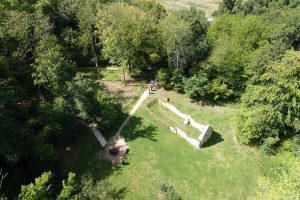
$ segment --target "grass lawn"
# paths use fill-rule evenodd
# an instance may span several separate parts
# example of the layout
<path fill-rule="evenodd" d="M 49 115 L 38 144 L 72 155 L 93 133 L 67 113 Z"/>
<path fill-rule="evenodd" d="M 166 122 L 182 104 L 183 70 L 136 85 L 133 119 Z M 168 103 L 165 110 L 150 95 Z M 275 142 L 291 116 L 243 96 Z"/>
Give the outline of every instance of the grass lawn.
<path fill-rule="evenodd" d="M 123 107 L 123 110 L 128 113 L 132 106 L 139 98 L 144 91 L 144 89 L 145 83 L 140 81 L 136 81 L 133 79 L 128 77 L 127 73 L 126 75 L 127 85 L 128 86 L 124 87 L 123 76 L 122 71 L 116 70 L 110 70 L 106 68 L 101 68 L 100 72 L 101 76 L 101 80 L 99 80 L 99 79 L 96 68 L 81 68 L 77 70 L 86 78 L 91 78 L 92 80 L 97 81 L 114 97 L 116 98 Z"/>
<path fill-rule="evenodd" d="M 168 127 L 173 126 L 175 126 L 179 128 L 185 132 L 186 134 L 195 139 L 199 139 L 198 138 L 201 133 L 200 131 L 193 127 L 194 126 L 188 125 L 189 126 L 184 125 L 184 120 L 180 117 L 168 109 L 160 105 L 159 104 L 157 100 L 154 101 L 149 104 L 148 103 L 148 107 L 152 113 L 158 116 L 157 120 L 164 124 Z M 161 120 L 159 119 L 163 119 L 163 123 Z"/>
<path fill-rule="evenodd" d="M 257 175 L 259 174 L 259 154 L 250 148 L 241 145 L 236 141 L 234 133 L 234 124 L 233 117 L 236 110 L 235 106 L 219 107 L 201 107 L 194 104 L 190 103 L 188 99 L 178 94 L 161 91 L 149 99 L 128 126 L 124 129 L 123 134 L 129 142 L 131 151 L 127 158 L 128 165 L 123 166 L 121 170 L 116 174 L 107 178 L 117 187 L 121 187 L 125 185 L 129 191 L 127 195 L 128 199 L 156 199 L 159 195 L 159 185 L 162 183 L 168 183 L 174 186 L 176 190 L 183 195 L 184 199 L 243 199 L 249 196 L 255 189 Z M 198 150 L 188 144 L 185 140 L 170 132 L 167 127 L 161 124 L 149 114 L 145 108 L 152 98 L 165 98 L 170 97 L 172 103 L 177 106 L 184 105 L 183 111 L 189 113 L 198 121 L 211 124 L 216 132 L 212 137 L 210 143 L 207 144 L 205 148 Z M 159 120 L 167 120 L 168 116 Z"/>
<path fill-rule="evenodd" d="M 238 105 L 214 106 L 201 106 L 191 102 L 186 96 L 161 90 L 149 97 L 124 129 L 122 133 L 129 145 L 130 151 L 123 166 L 118 168 L 114 167 L 107 161 L 101 159 L 100 154 L 102 148 L 91 132 L 87 131 L 70 154 L 66 169 L 77 173 L 79 177 L 89 172 L 97 180 L 106 179 L 117 189 L 126 188 L 126 199 L 159 199 L 161 195 L 159 187 L 163 182 L 173 186 L 185 199 L 245 199 L 255 191 L 256 179 L 259 174 L 260 162 L 260 156 L 258 152 L 237 142 L 235 135 L 234 116 L 238 109 Z M 210 124 L 214 129 L 214 133 L 203 148 L 197 150 L 180 137 L 170 131 L 168 126 L 176 125 L 194 138 L 199 137 L 199 132 L 192 127 L 183 125 L 183 120 L 167 109 L 161 107 L 158 103 L 158 99 L 164 100 L 170 97 L 170 103 L 177 107 L 181 112 L 188 113 L 197 121 L 204 124 Z M 111 72 L 104 71 L 103 77 L 106 89 L 120 101 L 127 112 L 129 111 L 144 89 L 143 83 L 135 83 L 124 88 L 121 81 L 115 81 L 116 76 L 115 71 Z M 121 121 L 107 133 L 102 133 L 107 137 L 113 135 L 121 123 Z M 97 80 L 95 72 L 87 69 L 84 74 Z"/>
<path fill-rule="evenodd" d="M 126 158 L 126 162 L 122 167 L 115 169 L 106 161 L 99 159 L 99 152 L 101 148 L 95 141 L 92 134 L 86 134 L 86 138 L 82 139 L 80 147 L 68 169 L 81 175 L 85 173 L 90 172 L 95 179 L 100 179 L 105 178 L 117 189 L 126 187 L 126 199 L 160 199 L 160 191 L 159 187 L 162 182 L 174 186 L 175 190 L 181 194 L 184 199 L 244 199 L 252 195 L 256 188 L 256 179 L 260 172 L 260 154 L 254 149 L 252 149 L 237 142 L 235 135 L 234 114 L 238 111 L 238 106 L 234 105 L 218 106 L 200 106 L 195 103 L 191 103 L 188 98 L 176 93 L 161 90 L 148 98 L 123 130 L 122 134 L 126 139 L 130 148 L 130 151 Z M 201 123 L 212 125 L 215 131 L 203 149 L 197 150 L 180 137 L 170 131 L 167 126 L 170 122 L 176 123 L 173 118 L 173 113 L 164 113 L 159 106 L 155 103 L 156 99 L 165 99 L 170 97 L 170 102 L 177 107 L 183 112 L 187 112 L 196 120 Z M 179 123 L 183 124 L 181 119 Z"/>
<path fill-rule="evenodd" d="M 218 6 L 221 1 L 219 0 L 156 0 L 165 7 L 165 9 L 170 11 L 174 10 L 183 9 L 181 8 L 195 7 L 202 10 L 206 13 L 207 16 L 211 16 L 213 12 L 217 10 L 218 8 Z"/>

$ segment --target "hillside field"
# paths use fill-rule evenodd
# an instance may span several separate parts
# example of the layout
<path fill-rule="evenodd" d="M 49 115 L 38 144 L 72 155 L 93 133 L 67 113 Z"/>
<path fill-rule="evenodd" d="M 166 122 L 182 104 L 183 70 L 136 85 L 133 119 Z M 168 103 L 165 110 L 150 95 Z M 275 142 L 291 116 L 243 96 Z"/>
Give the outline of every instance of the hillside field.
<path fill-rule="evenodd" d="M 218 5 L 220 1 L 221 0 L 156 0 L 165 7 L 168 11 L 180 9 L 182 8 L 195 7 L 202 10 L 206 13 L 207 16 L 211 16 L 213 12 L 217 10 L 218 9 Z"/>

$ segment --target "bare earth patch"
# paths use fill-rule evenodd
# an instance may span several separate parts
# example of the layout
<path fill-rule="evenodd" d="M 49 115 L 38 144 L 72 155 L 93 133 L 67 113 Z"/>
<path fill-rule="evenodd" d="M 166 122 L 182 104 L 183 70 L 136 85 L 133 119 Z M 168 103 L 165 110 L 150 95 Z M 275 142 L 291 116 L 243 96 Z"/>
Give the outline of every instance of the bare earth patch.
<path fill-rule="evenodd" d="M 106 144 L 103 151 L 103 158 L 108 160 L 112 162 L 112 164 L 116 165 L 120 165 L 122 162 L 125 155 L 129 150 L 129 149 L 125 141 L 125 138 L 119 135 L 111 138 Z"/>
<path fill-rule="evenodd" d="M 98 83 L 103 87 L 119 101 L 122 105 L 124 110 L 126 110 L 131 107 L 131 106 L 139 97 L 141 95 L 140 92 L 139 93 L 141 87 L 142 83 L 135 83 L 124 86 L 124 83 L 120 81 L 104 81 L 102 80 Z"/>

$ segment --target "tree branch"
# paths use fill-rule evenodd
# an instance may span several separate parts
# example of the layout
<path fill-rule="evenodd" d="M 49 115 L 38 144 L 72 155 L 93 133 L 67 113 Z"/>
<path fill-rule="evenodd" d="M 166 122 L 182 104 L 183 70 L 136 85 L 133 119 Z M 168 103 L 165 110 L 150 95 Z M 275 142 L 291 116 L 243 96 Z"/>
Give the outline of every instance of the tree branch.
<path fill-rule="evenodd" d="M 9 173 L 4 173 L 2 168 L 0 171 L 0 191 L 2 186 L 3 181 L 6 177 L 8 174 Z"/>

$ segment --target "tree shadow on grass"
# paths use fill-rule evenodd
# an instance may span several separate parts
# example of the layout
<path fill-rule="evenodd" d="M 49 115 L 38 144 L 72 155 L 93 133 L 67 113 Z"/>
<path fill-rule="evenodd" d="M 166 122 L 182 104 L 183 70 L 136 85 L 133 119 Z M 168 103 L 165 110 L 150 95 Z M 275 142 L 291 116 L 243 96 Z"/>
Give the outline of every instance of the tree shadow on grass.
<path fill-rule="evenodd" d="M 125 137 L 126 141 L 130 141 L 134 140 L 138 138 L 144 138 L 155 142 L 158 140 L 154 137 L 157 135 L 156 131 L 158 130 L 156 126 L 152 124 L 145 126 L 143 123 L 143 119 L 139 117 L 133 116 L 132 117 L 127 125 L 126 125 L 121 133 L 121 135 Z"/>
<path fill-rule="evenodd" d="M 205 148 L 213 146 L 224 141 L 225 140 L 221 137 L 223 136 L 218 133 L 219 132 L 213 131 L 212 135 L 211 136 L 207 141 L 201 148 Z"/>
<path fill-rule="evenodd" d="M 130 162 L 126 158 L 130 153 L 125 156 L 122 166 L 113 166 L 111 162 L 102 158 L 101 156 L 102 148 L 92 133 L 90 132 L 88 137 L 85 138 L 81 145 L 81 150 L 77 153 L 76 157 L 78 157 L 73 165 L 76 173 L 81 174 L 89 173 L 95 180 L 99 180 L 104 179 L 112 174 L 116 174 L 121 173 L 121 168 L 125 165 L 130 165 Z M 126 140 L 126 142 L 132 141 L 138 138 L 144 138 L 154 142 L 157 141 L 156 136 L 157 127 L 154 124 L 146 125 L 143 124 L 143 119 L 139 117 L 133 116 L 132 117 L 129 122 L 124 128 L 121 134 Z M 109 138 L 105 136 L 108 141 Z"/>

